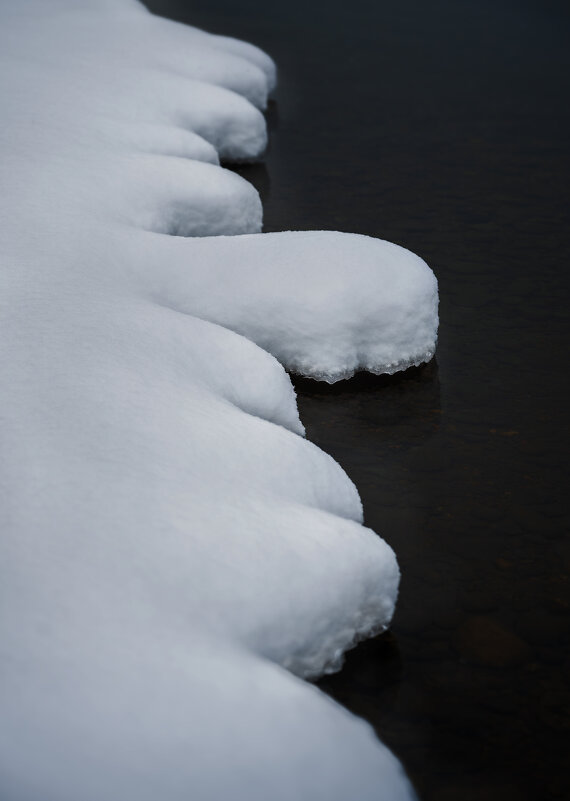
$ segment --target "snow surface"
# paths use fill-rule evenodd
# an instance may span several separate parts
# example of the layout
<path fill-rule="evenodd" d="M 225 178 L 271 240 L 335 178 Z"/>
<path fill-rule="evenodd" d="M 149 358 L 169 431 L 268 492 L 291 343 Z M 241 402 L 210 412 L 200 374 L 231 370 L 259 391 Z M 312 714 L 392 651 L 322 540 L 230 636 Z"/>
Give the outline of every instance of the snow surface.
<path fill-rule="evenodd" d="M 276 80 L 272 60 L 251 45 L 158 19 L 133 0 L 17 0 L 0 3 L 0 91 L 3 119 L 0 131 L 0 436 L 1 592 L 0 791 L 3 801 L 140 801 L 409 799 L 414 795 L 396 759 L 379 743 L 370 729 L 302 680 L 339 667 L 344 649 L 390 623 L 400 575 L 392 549 L 362 524 L 361 502 L 351 481 L 333 459 L 304 439 L 291 382 L 282 366 L 331 381 L 363 368 L 385 373 L 430 359 L 435 345 L 438 293 L 432 273 L 421 260 L 396 245 L 350 234 L 310 232 L 259 235 L 263 212 L 253 186 L 219 165 L 219 158 L 250 159 L 261 156 L 267 138 L 261 109 Z"/>

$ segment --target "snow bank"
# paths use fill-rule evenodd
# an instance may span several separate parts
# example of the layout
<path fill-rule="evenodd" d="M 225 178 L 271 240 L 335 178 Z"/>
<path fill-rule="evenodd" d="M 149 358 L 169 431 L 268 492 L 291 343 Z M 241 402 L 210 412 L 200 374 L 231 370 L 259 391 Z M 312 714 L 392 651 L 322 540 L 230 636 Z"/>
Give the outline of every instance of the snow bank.
<path fill-rule="evenodd" d="M 261 205 L 253 186 L 218 165 L 219 158 L 257 159 L 266 143 L 262 107 L 276 77 L 271 59 L 252 46 L 160 20 L 130 1 L 21 0 L 0 7 L 0 89 L 4 121 L 0 131 L 0 364 L 0 484 L 2 519 L 1 589 L 0 784 L 4 801 L 126 801 L 314 799 L 408 799 L 414 796 L 397 762 L 368 728 L 300 679 L 338 668 L 344 649 L 390 623 L 400 574 L 392 550 L 362 523 L 361 503 L 354 486 L 335 461 L 304 439 L 291 382 L 281 365 L 332 381 L 362 367 L 387 372 L 430 357 L 434 348 L 437 299 L 434 278 L 422 261 L 398 247 L 363 237 L 321 232 L 255 235 L 261 228 Z"/>

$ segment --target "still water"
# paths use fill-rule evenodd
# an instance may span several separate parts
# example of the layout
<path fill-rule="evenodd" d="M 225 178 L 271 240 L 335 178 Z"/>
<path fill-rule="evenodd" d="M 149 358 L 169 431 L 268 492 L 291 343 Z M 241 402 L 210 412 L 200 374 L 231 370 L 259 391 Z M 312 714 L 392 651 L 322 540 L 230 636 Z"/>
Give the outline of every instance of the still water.
<path fill-rule="evenodd" d="M 322 689 L 372 724 L 404 763 L 423 801 L 511 801 L 569 799 L 570 669 L 570 542 L 568 537 L 566 459 L 568 451 L 568 246 L 570 94 L 569 16 L 563 4 L 525 0 L 375 0 L 288 2 L 151 0 L 152 10 L 216 31 L 243 37 L 268 49 L 280 66 L 280 88 L 268 114 L 272 142 L 265 164 L 239 169 L 262 192 L 266 230 L 329 228 L 367 234 L 397 242 L 422 255 L 440 279 L 441 327 L 436 361 L 393 378 L 360 376 L 332 387 L 296 380 L 301 415 L 309 437 L 341 462 L 361 493 L 367 522 L 397 550 L 403 576 L 398 610 L 390 633 L 357 647 L 340 673 L 319 682 Z"/>

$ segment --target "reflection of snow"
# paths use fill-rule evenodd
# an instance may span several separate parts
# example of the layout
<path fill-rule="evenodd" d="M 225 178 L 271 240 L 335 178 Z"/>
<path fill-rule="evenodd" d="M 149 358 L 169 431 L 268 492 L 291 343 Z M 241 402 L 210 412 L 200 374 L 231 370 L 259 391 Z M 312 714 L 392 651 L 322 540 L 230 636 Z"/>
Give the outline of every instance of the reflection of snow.
<path fill-rule="evenodd" d="M 247 160 L 261 155 L 267 134 L 260 111 L 275 75 L 271 60 L 254 47 L 155 18 L 133 2 L 74 2 L 22 0 L 0 10 L 1 157 L 1 396 L 4 553 L 2 557 L 2 798 L 40 801 L 283 799 L 409 798 L 411 793 L 396 761 L 365 725 L 283 669 L 308 677 L 339 666 L 342 652 L 358 638 L 388 625 L 397 593 L 398 569 L 390 547 L 361 525 L 361 505 L 353 484 L 333 460 L 304 439 L 290 380 L 280 364 L 332 381 L 361 367 L 386 372 L 431 358 L 435 342 L 437 294 L 434 277 L 420 259 L 398 247 L 364 237 L 320 232 L 261 235 L 260 199 L 249 183 L 218 166 L 218 155 Z"/>

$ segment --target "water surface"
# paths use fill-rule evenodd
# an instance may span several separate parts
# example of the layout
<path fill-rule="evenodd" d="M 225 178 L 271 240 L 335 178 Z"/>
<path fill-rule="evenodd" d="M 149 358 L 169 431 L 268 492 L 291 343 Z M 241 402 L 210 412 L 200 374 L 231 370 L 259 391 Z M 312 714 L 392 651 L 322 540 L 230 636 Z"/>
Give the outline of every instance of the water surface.
<path fill-rule="evenodd" d="M 433 0 L 267 3 L 260 0 L 151 1 L 152 9 L 215 31 L 237 35 L 266 47 L 280 65 L 280 89 L 268 115 L 272 140 L 265 164 L 240 170 L 262 192 L 266 230 L 329 228 L 367 234 L 397 242 L 417 252 L 432 266 L 440 281 L 441 329 L 436 362 L 393 378 L 361 376 L 332 388 L 298 379 L 299 407 L 309 437 L 341 462 L 361 492 L 367 522 L 396 549 L 403 575 L 399 605 L 391 633 L 358 647 L 339 674 L 319 682 L 322 689 L 371 723 L 404 763 L 423 801 L 516 801 L 570 798 L 567 767 L 570 722 L 569 569 L 566 461 L 568 450 L 568 261 L 570 49 L 567 44 L 568 17 L 563 4 L 525 0 Z"/>

